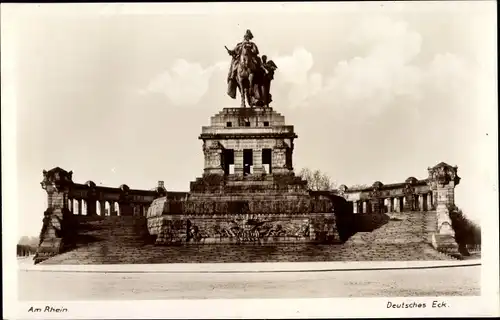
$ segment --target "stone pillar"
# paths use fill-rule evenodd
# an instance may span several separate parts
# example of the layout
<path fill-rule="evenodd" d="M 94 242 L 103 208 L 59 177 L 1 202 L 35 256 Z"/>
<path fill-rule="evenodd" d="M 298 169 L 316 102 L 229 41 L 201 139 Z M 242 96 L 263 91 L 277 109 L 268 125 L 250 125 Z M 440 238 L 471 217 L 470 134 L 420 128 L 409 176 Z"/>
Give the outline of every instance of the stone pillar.
<path fill-rule="evenodd" d="M 424 211 L 424 196 L 425 195 L 422 194 L 418 195 L 419 204 L 418 202 L 419 207 L 419 211 Z"/>
<path fill-rule="evenodd" d="M 243 164 L 243 150 L 234 150 L 234 174 L 236 175 L 243 176 L 244 171 Z"/>
<path fill-rule="evenodd" d="M 96 200 L 92 199 L 89 199 L 85 202 L 87 203 L 86 207 L 87 211 L 86 214 L 89 216 L 93 216 L 97 215 L 96 208 Z"/>
<path fill-rule="evenodd" d="M 109 205 L 110 216 L 117 216 L 117 212 L 115 208 L 115 203 L 114 201 L 110 201 L 109 203 L 110 207 Z"/>
<path fill-rule="evenodd" d="M 413 211 L 413 196 L 411 195 L 406 195 L 404 199 L 404 211 L 406 212 Z"/>
<path fill-rule="evenodd" d="M 443 235 L 450 235 L 454 236 L 454 232 L 451 226 L 451 220 L 449 216 L 449 207 L 454 206 L 454 188 L 461 181 L 457 174 L 457 168 L 444 163 L 441 163 L 436 166 L 428 169 L 429 173 L 429 183 L 431 187 L 435 192 L 436 197 L 432 201 L 436 203 L 436 211 L 438 223 L 438 234 Z"/>
<path fill-rule="evenodd" d="M 427 210 L 429 211 L 433 210 L 433 204 L 432 195 L 432 191 L 427 194 Z"/>
<path fill-rule="evenodd" d="M 450 211 L 454 206 L 454 188 L 460 181 L 460 177 L 458 177 L 457 172 L 458 167 L 453 167 L 445 163 L 441 163 L 432 168 L 428 168 L 429 174 L 428 183 L 431 187 L 431 190 L 436 191 L 433 195 L 433 202 L 436 203 L 436 209 L 437 221 L 436 232 L 432 238 L 432 243 L 434 247 L 440 250 L 442 249 L 448 251 L 455 250 L 459 247 L 454 238 L 455 233 L 452 227 L 450 216 L 449 217 Z"/>
<path fill-rule="evenodd" d="M 253 175 L 259 176 L 263 174 L 264 172 L 264 168 L 262 162 L 262 149 L 254 149 L 252 153 L 253 153 Z"/>
<path fill-rule="evenodd" d="M 76 214 L 81 215 L 83 214 L 82 209 L 82 201 L 84 200 L 80 199 L 77 199 L 77 209 L 78 213 Z"/>
<path fill-rule="evenodd" d="M 393 212 L 395 211 L 394 206 L 394 198 L 390 197 L 392 198 L 389 198 L 389 212 Z"/>
<path fill-rule="evenodd" d="M 100 212 L 101 216 L 105 216 L 106 209 L 105 206 L 105 201 L 101 200 L 100 201 Z"/>
<path fill-rule="evenodd" d="M 63 238 L 72 231 L 67 229 L 66 219 L 72 219 L 71 211 L 69 209 L 69 192 L 73 185 L 72 178 L 72 171 L 68 172 L 58 167 L 48 171 L 43 171 L 44 180 L 40 183 L 42 187 L 47 193 L 48 206 L 42 221 L 42 228 L 39 236 L 40 240 L 36 255 L 34 259 L 36 264 L 46 259 L 59 253 L 60 251 Z"/>
<path fill-rule="evenodd" d="M 372 213 L 380 213 L 382 212 L 381 199 L 378 199 L 376 198 L 371 200 L 372 206 Z"/>
<path fill-rule="evenodd" d="M 73 213 L 74 215 L 74 199 L 72 198 L 70 198 L 68 202 L 68 208 L 72 215 Z"/>

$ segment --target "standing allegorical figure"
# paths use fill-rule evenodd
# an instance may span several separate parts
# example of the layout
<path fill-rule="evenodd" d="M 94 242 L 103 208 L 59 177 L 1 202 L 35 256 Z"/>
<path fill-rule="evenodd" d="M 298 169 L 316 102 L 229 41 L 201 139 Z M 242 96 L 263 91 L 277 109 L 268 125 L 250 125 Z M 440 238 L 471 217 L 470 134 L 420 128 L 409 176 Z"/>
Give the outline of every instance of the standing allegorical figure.
<path fill-rule="evenodd" d="M 269 103 L 272 102 L 272 96 L 270 90 L 271 83 L 274 78 L 274 71 L 278 68 L 275 63 L 271 60 L 268 61 L 266 55 L 263 55 L 262 58 L 261 77 L 258 82 L 260 92 L 260 99 L 263 106 L 269 107 Z"/>

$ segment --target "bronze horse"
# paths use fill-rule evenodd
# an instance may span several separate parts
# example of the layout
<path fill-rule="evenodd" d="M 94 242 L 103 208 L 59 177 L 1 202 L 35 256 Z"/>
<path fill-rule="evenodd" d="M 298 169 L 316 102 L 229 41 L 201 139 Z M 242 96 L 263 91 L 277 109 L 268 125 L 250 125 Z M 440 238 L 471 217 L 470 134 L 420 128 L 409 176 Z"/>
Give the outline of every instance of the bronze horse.
<path fill-rule="evenodd" d="M 255 96 L 254 83 L 255 73 L 257 69 L 257 63 L 255 54 L 251 50 L 251 45 L 243 44 L 242 46 L 236 73 L 236 80 L 241 96 L 241 107 L 244 108 L 246 107 L 245 99 L 248 102 L 249 106 L 253 106 L 254 102 L 252 98 L 257 98 Z"/>

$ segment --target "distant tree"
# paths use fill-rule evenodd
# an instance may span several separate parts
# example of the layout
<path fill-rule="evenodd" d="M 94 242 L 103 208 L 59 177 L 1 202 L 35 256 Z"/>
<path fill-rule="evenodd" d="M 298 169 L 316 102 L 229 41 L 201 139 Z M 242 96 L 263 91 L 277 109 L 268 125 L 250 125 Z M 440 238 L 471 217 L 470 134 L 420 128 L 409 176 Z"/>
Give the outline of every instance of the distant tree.
<path fill-rule="evenodd" d="M 298 175 L 303 179 L 307 181 L 307 185 L 310 190 L 317 191 L 328 191 L 332 190 L 336 188 L 336 183 L 332 181 L 328 174 L 324 173 L 319 170 L 312 171 L 311 169 L 305 168 L 300 171 Z"/>

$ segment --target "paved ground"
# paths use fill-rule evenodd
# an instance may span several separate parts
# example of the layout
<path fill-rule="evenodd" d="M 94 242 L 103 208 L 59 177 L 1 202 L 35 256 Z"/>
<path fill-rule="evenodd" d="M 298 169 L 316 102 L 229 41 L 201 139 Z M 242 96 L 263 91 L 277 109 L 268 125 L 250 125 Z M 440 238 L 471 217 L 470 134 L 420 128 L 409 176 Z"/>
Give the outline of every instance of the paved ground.
<path fill-rule="evenodd" d="M 310 298 L 408 296 L 430 296 L 453 295 L 461 296 L 480 295 L 480 266 L 457 267 L 428 269 L 393 270 L 305 272 L 265 273 L 223 273 L 201 274 L 137 273 L 81 273 L 57 272 L 19 271 L 19 300 L 32 300 L 123 300 L 187 299 L 250 298 Z"/>

